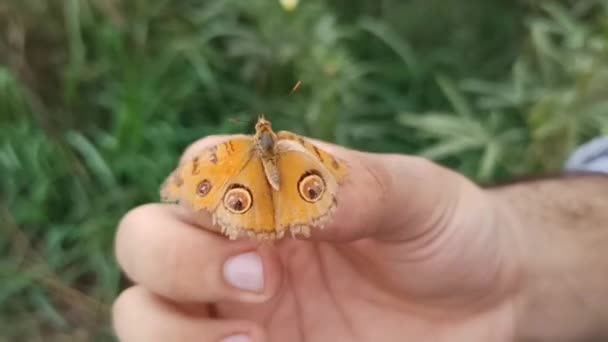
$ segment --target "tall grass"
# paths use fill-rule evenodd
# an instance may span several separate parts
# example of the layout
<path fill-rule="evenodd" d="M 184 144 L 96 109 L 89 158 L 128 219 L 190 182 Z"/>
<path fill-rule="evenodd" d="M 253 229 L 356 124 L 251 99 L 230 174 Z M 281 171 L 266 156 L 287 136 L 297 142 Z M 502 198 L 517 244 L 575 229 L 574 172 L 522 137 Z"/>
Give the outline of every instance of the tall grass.
<path fill-rule="evenodd" d="M 401 123 L 416 130 L 432 141 L 418 152 L 430 158 L 447 162 L 479 180 L 486 182 L 532 173 L 557 173 L 570 153 L 581 143 L 598 135 L 608 134 L 608 100 L 604 94 L 608 83 L 608 34 L 606 28 L 608 5 L 602 1 L 577 2 L 569 8 L 554 1 L 539 2 L 539 13 L 526 19 L 527 34 L 519 56 L 513 61 L 509 75 L 495 80 L 465 77 L 452 81 L 449 76 L 442 75 L 437 79 L 452 107 L 449 111 L 426 111 L 424 116 L 417 113 L 403 113 L 397 118 Z"/>
<path fill-rule="evenodd" d="M 158 187 L 186 145 L 207 134 L 247 132 L 260 112 L 271 118 L 276 127 L 368 151 L 420 154 L 457 169 L 485 184 L 529 173 L 555 173 L 573 148 L 584 140 L 608 131 L 607 101 L 602 91 L 608 87 L 607 32 L 608 8 L 600 1 L 575 2 L 474 0 L 439 1 L 301 1 L 293 11 L 285 10 L 278 2 L 222 0 L 195 1 L 39 0 L 0 3 L 0 223 L 0 341 L 112 340 L 107 309 L 122 285 L 113 256 L 112 242 L 117 221 L 131 207 L 158 199 Z M 291 96 L 288 92 L 299 79 L 303 86 Z M 232 118 L 247 124 L 233 124 Z"/>

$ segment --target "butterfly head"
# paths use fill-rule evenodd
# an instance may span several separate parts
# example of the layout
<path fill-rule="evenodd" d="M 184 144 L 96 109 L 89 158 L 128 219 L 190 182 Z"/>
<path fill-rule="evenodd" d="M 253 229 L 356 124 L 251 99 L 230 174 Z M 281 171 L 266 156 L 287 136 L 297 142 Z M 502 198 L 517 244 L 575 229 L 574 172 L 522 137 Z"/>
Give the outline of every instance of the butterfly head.
<path fill-rule="evenodd" d="M 266 119 L 263 115 L 260 115 L 257 122 L 255 126 L 256 132 L 258 134 L 265 131 L 272 132 L 272 126 L 270 121 Z"/>
<path fill-rule="evenodd" d="M 276 134 L 272 129 L 271 122 L 267 120 L 262 116 L 260 116 L 255 126 L 256 131 L 255 136 L 255 140 L 259 149 L 263 156 L 271 156 L 274 152 L 274 148 L 277 138 Z"/>

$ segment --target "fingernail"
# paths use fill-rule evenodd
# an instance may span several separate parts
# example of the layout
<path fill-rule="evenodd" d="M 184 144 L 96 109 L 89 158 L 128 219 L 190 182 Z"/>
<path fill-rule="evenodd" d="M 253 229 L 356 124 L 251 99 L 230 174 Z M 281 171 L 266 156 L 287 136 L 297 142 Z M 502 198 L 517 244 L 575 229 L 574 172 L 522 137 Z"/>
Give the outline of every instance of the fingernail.
<path fill-rule="evenodd" d="M 259 254 L 255 252 L 249 252 L 233 257 L 226 261 L 223 271 L 225 279 L 233 286 L 242 290 L 251 291 L 262 291 L 264 287 L 264 278 L 262 260 Z"/>
<path fill-rule="evenodd" d="M 230 336 L 222 340 L 222 342 L 251 342 L 251 340 L 248 335 L 240 334 L 238 335 L 236 335 Z"/>

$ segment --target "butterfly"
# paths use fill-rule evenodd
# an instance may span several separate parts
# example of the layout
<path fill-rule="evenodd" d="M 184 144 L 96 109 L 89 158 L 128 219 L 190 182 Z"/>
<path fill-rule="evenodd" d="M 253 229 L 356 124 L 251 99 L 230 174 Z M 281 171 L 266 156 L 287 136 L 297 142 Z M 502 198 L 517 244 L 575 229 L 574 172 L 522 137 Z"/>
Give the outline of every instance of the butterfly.
<path fill-rule="evenodd" d="M 242 236 L 260 239 L 282 239 L 287 231 L 294 237 L 299 234 L 309 237 L 311 228 L 316 227 L 322 228 L 328 223 L 337 207 L 336 195 L 339 187 L 348 175 L 348 167 L 345 162 L 324 151 L 303 137 L 288 131 L 274 132 L 270 121 L 260 117 L 255 125 L 255 135 L 237 135 L 228 140 L 205 149 L 190 159 L 178 165 L 161 186 L 161 201 L 183 204 L 196 212 L 203 210 L 211 214 L 213 224 L 219 226 L 221 232 L 232 240 Z"/>

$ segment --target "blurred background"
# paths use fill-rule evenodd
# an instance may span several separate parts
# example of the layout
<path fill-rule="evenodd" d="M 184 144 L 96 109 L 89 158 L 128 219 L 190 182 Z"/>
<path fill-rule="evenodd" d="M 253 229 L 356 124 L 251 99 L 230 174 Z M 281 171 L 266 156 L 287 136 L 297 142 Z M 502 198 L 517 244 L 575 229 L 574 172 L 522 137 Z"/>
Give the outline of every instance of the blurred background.
<path fill-rule="evenodd" d="M 117 222 L 125 212 L 136 205 L 158 200 L 158 188 L 187 144 L 210 133 L 250 133 L 257 115 L 263 112 L 278 128 L 368 151 L 419 154 L 462 172 L 484 185 L 529 175 L 556 174 L 577 144 L 608 131 L 608 10 L 606 1 L 478 0 L 282 0 L 146 0 L 2 0 L 0 10 L 0 341 L 112 341 L 108 309 L 123 284 L 113 257 L 113 239 Z M 298 81 L 303 83 L 293 95 L 288 94 Z"/>

